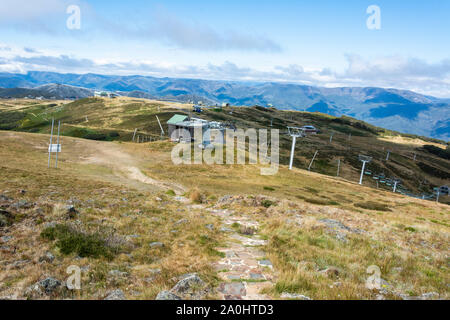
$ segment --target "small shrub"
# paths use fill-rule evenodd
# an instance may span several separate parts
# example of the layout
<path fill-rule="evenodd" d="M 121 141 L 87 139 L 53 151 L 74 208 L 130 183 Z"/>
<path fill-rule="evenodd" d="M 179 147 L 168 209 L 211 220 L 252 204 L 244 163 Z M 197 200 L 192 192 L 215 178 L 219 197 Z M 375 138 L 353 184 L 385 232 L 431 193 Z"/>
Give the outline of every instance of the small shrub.
<path fill-rule="evenodd" d="M 275 191 L 275 188 L 268 186 L 264 186 L 263 189 L 269 191 Z"/>
<path fill-rule="evenodd" d="M 174 196 L 177 194 L 172 190 L 171 189 L 167 191 L 166 194 L 170 196 Z"/>
<path fill-rule="evenodd" d="M 275 204 L 274 202 L 266 199 L 265 199 L 261 201 L 261 205 L 266 208 L 268 208 Z"/>
<path fill-rule="evenodd" d="M 417 230 L 415 228 L 411 227 L 407 227 L 403 230 L 411 232 L 416 232 Z"/>
<path fill-rule="evenodd" d="M 388 211 L 388 212 L 392 211 L 387 205 L 380 203 L 369 201 L 365 202 L 355 203 L 354 205 L 357 207 L 370 210 L 379 211 Z"/>
<path fill-rule="evenodd" d="M 195 188 L 189 192 L 189 198 L 193 203 L 197 203 L 199 204 L 203 202 L 203 196 L 199 190 L 200 189 Z"/>
<path fill-rule="evenodd" d="M 241 226 L 239 232 L 244 235 L 249 235 L 249 236 L 253 235 L 256 231 L 253 227 L 245 226 Z"/>
<path fill-rule="evenodd" d="M 100 234 L 96 233 L 89 234 L 76 230 L 72 227 L 67 225 L 61 225 L 61 224 L 53 227 L 49 227 L 43 230 L 41 234 L 42 238 L 52 241 L 56 241 L 56 245 L 60 250 L 62 254 L 67 255 L 74 253 L 81 257 L 90 257 L 97 258 L 104 257 L 109 259 L 113 258 L 114 254 L 118 252 L 118 248 L 113 247 L 108 245 L 107 241 Z"/>

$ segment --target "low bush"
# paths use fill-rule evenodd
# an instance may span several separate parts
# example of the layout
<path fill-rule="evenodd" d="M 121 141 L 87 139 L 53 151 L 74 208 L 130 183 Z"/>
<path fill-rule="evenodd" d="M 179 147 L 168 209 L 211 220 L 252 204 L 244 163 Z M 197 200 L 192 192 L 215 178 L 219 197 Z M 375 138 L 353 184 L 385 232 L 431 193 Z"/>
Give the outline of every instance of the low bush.
<path fill-rule="evenodd" d="M 109 242 L 99 233 L 87 233 L 77 230 L 70 226 L 60 224 L 55 226 L 45 228 L 41 234 L 42 238 L 52 241 L 56 241 L 55 245 L 59 248 L 61 253 L 65 255 L 76 254 L 81 257 L 90 257 L 97 258 L 104 257 L 111 260 L 120 249 L 107 243 Z"/>

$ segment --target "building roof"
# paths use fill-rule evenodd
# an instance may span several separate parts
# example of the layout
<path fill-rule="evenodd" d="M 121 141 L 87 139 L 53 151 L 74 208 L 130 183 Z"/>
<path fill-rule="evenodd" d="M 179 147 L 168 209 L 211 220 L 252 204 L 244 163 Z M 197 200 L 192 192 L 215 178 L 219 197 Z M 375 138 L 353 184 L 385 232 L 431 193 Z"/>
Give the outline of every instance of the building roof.
<path fill-rule="evenodd" d="M 167 122 L 167 124 L 176 125 L 177 123 L 185 121 L 188 117 L 189 116 L 183 115 L 177 115 L 179 114 L 175 115 Z"/>

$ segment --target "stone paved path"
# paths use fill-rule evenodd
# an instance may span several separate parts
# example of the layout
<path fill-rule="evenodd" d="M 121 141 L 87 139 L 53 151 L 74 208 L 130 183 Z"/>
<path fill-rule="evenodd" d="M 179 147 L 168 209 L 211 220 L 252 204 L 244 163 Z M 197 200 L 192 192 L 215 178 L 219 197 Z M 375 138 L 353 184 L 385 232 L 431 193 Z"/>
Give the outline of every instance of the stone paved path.
<path fill-rule="evenodd" d="M 245 216 L 238 215 L 231 211 L 227 210 L 210 209 L 211 214 L 219 217 L 223 220 L 222 232 L 229 232 L 229 241 L 224 248 L 215 248 L 219 251 L 224 253 L 225 257 L 218 262 L 214 266 L 223 282 L 219 286 L 218 290 L 222 299 L 229 300 L 261 300 L 270 299 L 269 296 L 260 293 L 262 289 L 273 286 L 273 267 L 270 261 L 266 259 L 261 247 L 266 246 L 266 240 L 261 239 L 256 233 L 250 236 L 242 235 L 231 226 L 235 223 L 239 223 L 242 226 L 258 229 L 258 223 Z"/>

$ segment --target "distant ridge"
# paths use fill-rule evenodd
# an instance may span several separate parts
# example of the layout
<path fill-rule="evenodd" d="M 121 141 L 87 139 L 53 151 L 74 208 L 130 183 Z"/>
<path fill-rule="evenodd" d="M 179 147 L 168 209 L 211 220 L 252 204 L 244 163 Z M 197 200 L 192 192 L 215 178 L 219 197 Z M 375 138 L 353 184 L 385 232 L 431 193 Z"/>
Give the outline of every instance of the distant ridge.
<path fill-rule="evenodd" d="M 297 84 L 278 83 L 268 82 L 264 83 L 204 80 L 196 79 L 158 78 L 138 75 L 124 76 L 89 74 L 65 74 L 35 71 L 22 74 L 0 73 L 0 88 L 0 97 L 11 96 L 20 97 L 29 94 L 38 94 L 46 98 L 80 98 L 92 95 L 94 90 L 101 90 L 117 92 L 132 97 L 153 99 L 164 99 L 196 103 L 200 101 L 209 104 L 229 103 L 233 105 L 243 106 L 258 105 L 264 106 L 271 105 L 283 110 L 302 110 L 325 113 L 335 116 L 347 115 L 375 125 L 402 132 L 427 136 L 444 140 L 450 140 L 450 101 L 420 94 L 406 90 L 388 89 L 372 87 L 352 87 L 332 88 L 316 87 Z M 54 84 L 49 87 L 41 87 L 49 84 Z M 32 89 L 38 91 L 26 91 Z"/>

